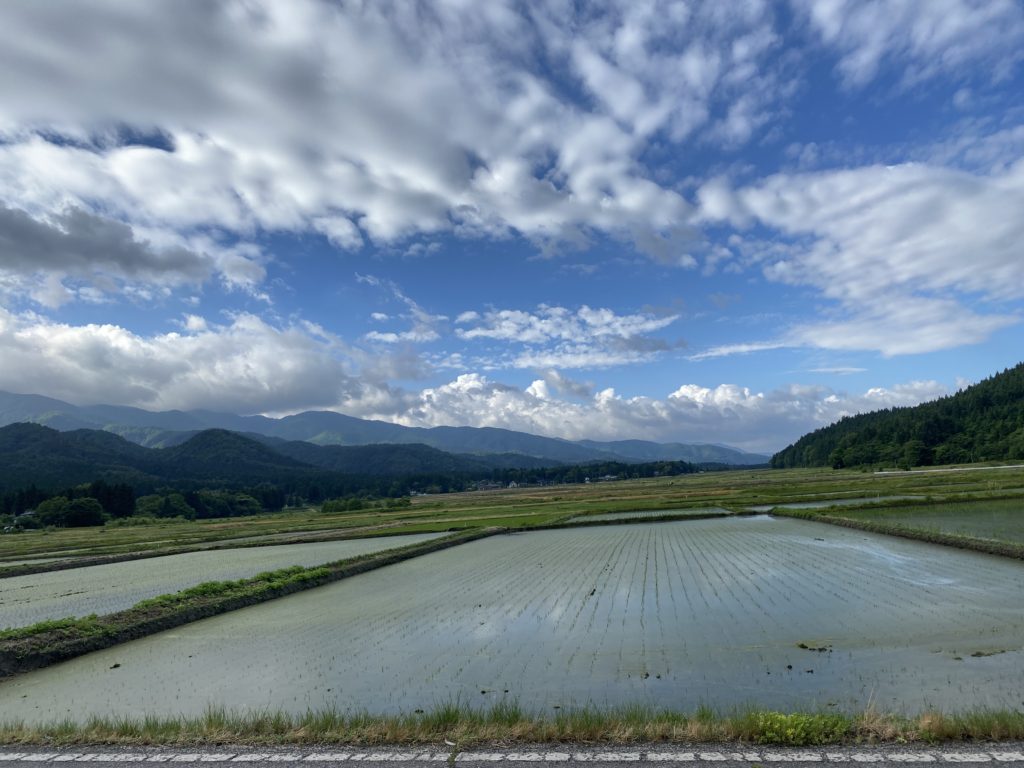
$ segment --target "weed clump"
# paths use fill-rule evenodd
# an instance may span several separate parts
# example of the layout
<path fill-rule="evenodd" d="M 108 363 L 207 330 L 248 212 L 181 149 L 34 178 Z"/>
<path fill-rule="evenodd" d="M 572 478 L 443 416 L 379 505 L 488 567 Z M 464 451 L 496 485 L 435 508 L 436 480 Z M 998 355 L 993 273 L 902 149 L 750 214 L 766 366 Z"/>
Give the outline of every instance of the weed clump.
<path fill-rule="evenodd" d="M 853 722 L 849 717 L 841 714 L 821 713 L 797 713 L 787 714 L 771 711 L 754 713 L 751 734 L 751 740 L 761 744 L 771 744 L 789 746 L 801 746 L 818 745 L 836 742 L 851 729 Z"/>

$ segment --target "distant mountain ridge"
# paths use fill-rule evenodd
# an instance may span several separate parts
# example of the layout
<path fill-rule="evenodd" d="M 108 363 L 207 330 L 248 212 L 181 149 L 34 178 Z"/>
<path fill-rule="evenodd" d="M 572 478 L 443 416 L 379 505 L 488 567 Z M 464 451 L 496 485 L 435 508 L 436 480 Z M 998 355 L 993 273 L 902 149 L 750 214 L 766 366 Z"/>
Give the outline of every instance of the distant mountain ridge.
<path fill-rule="evenodd" d="M 548 462 L 573 464 L 600 461 L 643 462 L 662 460 L 748 465 L 768 463 L 769 457 L 711 444 L 660 443 L 638 440 L 610 441 L 572 441 L 489 427 L 408 427 L 381 421 L 361 419 L 329 411 L 309 411 L 278 419 L 261 416 L 245 416 L 201 410 L 152 412 L 131 407 L 106 405 L 76 406 L 49 397 L 0 392 L 0 426 L 20 422 L 38 423 L 61 431 L 80 429 L 98 429 L 114 433 L 140 445 L 152 447 L 171 447 L 187 440 L 197 432 L 209 429 L 222 429 L 320 445 L 361 446 L 385 443 L 396 444 L 420 444 L 453 454 L 504 455 L 507 462 L 512 454 Z"/>
<path fill-rule="evenodd" d="M 318 446 L 310 443 L 255 436 L 219 429 L 205 430 L 170 448 L 146 448 L 104 430 L 84 429 L 60 431 L 39 424 L 22 422 L 0 427 L 0 489 L 15 490 L 33 485 L 44 489 L 55 490 L 100 480 L 151 489 L 172 485 L 176 487 L 227 487 L 256 486 L 266 483 L 304 489 L 317 486 L 326 491 L 345 492 L 382 479 L 440 475 L 487 476 L 492 470 L 510 467 L 508 457 L 487 458 L 456 455 L 418 444 L 351 446 Z M 537 460 L 513 456 L 511 467 L 534 468 Z"/>
<path fill-rule="evenodd" d="M 912 407 L 886 409 L 844 418 L 832 425 L 809 433 L 773 456 L 771 465 L 778 468 L 823 466 L 844 467 L 873 466 L 913 466 L 1024 459 L 1024 362 L 952 395 Z"/>

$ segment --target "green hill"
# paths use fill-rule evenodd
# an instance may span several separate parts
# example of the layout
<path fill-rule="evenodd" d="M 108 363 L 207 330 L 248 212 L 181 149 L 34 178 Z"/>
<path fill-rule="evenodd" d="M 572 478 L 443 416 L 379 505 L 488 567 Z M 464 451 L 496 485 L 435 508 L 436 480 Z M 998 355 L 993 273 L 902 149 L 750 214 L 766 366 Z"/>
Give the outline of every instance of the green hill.
<path fill-rule="evenodd" d="M 106 431 L 85 429 L 63 432 L 37 424 L 20 423 L 0 427 L 0 490 L 18 490 L 33 485 L 42 489 L 56 490 L 97 480 L 113 483 L 125 483 L 143 491 L 163 486 L 183 488 L 235 488 L 268 484 L 300 492 L 315 486 L 325 493 L 381 492 L 383 481 L 397 478 L 486 477 L 495 469 L 535 467 L 536 462 L 528 457 L 509 455 L 486 457 L 458 455 L 417 444 L 350 446 L 324 446 L 215 429 L 201 431 L 168 448 L 146 448 Z"/>
<path fill-rule="evenodd" d="M 19 423 L 0 428 L 0 488 L 23 488 L 33 484 L 41 488 L 67 487 L 100 479 L 110 482 L 122 482 L 134 485 L 145 484 L 156 479 L 156 465 L 149 450 L 106 432 L 84 429 L 62 432 L 36 424 Z"/>
<path fill-rule="evenodd" d="M 809 433 L 771 458 L 771 466 L 776 468 L 830 466 L 838 468 L 876 465 L 893 466 L 913 466 L 1024 459 L 1024 362 L 947 397 L 913 407 L 889 409 L 844 418 L 831 426 Z"/>

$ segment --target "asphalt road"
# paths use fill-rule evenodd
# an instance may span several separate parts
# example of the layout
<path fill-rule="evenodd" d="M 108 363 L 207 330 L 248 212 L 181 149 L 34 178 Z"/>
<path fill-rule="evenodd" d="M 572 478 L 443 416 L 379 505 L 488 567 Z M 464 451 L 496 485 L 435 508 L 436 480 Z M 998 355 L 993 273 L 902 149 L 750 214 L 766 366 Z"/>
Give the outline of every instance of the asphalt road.
<path fill-rule="evenodd" d="M 48 750 L 44 747 L 0 748 L 0 765 L 21 768 L 39 764 L 88 763 L 107 765 L 129 763 L 201 763 L 242 764 L 251 768 L 282 768 L 282 764 L 300 764 L 325 768 L 352 768 L 359 763 L 395 763 L 405 768 L 434 768 L 447 763 L 474 768 L 504 763 L 527 767 L 544 764 L 565 768 L 596 768 L 595 763 L 605 768 L 656 768 L 669 765 L 732 768 L 803 766 L 816 763 L 854 765 L 865 763 L 881 766 L 923 763 L 933 766 L 976 764 L 1024 766 L 1024 743 L 997 744 L 914 747 L 891 746 L 842 748 L 838 747 L 799 749 L 747 747 L 732 745 L 711 746 L 633 745 L 621 748 L 577 748 L 565 745 L 544 745 L 531 748 L 482 748 L 461 751 L 445 744 L 431 749 L 360 749 L 335 746 L 297 749 L 226 747 L 183 749 L 108 749 Z"/>

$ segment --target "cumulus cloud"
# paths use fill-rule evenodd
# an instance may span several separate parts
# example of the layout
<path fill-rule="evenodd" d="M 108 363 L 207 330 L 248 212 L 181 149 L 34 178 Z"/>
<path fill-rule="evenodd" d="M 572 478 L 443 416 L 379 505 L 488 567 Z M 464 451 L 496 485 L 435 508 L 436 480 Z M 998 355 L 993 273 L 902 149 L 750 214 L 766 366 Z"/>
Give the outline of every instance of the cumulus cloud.
<path fill-rule="evenodd" d="M 144 336 L 112 324 L 71 325 L 52 321 L 32 313 L 14 314 L 0 307 L 0 389 L 44 394 L 77 403 L 113 403 L 153 409 L 207 408 L 241 412 L 258 412 L 333 405 L 344 397 L 357 396 L 373 386 L 354 379 L 346 356 L 334 340 L 322 338 L 301 324 L 277 328 L 250 314 L 242 314 L 219 326 L 197 316 L 186 316 L 183 331 Z"/>
<path fill-rule="evenodd" d="M 885 62 L 896 64 L 903 70 L 903 85 L 909 86 L 939 75 L 950 77 L 967 77 L 968 65 L 980 65 L 993 80 L 1007 77 L 1024 57 L 1024 8 L 1014 0 L 792 0 L 795 9 L 805 18 L 822 41 L 839 52 L 838 70 L 849 85 L 859 87 L 874 79 Z"/>
<path fill-rule="evenodd" d="M 442 386 L 428 388 L 410 397 L 404 414 L 377 414 L 411 426 L 432 426 L 458 424 L 498 427 L 572 439 L 618 439 L 629 438 L 689 442 L 722 442 L 752 451 L 774 452 L 809 431 L 855 413 L 889 407 L 911 405 L 948 394 L 948 389 L 933 381 L 911 382 L 888 388 L 872 388 L 861 394 L 840 392 L 824 387 L 795 385 L 769 392 L 755 392 L 743 386 L 724 384 L 713 388 L 685 384 L 662 398 L 618 396 L 612 388 L 589 393 L 584 401 L 569 401 L 555 396 L 548 376 L 521 390 L 477 374 L 464 374 Z"/>
<path fill-rule="evenodd" d="M 1003 170 L 987 174 L 913 163 L 801 174 L 780 174 L 734 192 L 717 181 L 701 193 L 707 220 L 725 220 L 742 229 L 756 220 L 790 239 L 757 257 L 767 277 L 780 282 L 814 288 L 837 305 L 836 317 L 791 328 L 783 337 L 760 346 L 788 345 L 877 350 L 887 355 L 934 351 L 982 341 L 999 329 L 1020 321 L 1019 314 L 1004 307 L 1024 296 L 1024 267 L 1019 244 L 1024 241 L 1024 220 L 1017 214 L 1024 209 L 1024 162 L 1019 161 Z M 707 351 L 704 356 L 753 350 L 757 344 Z"/>
<path fill-rule="evenodd" d="M 501 427 L 566 438 L 623 439 L 726 442 L 750 450 L 775 451 L 807 431 L 852 413 L 900 405 L 911 405 L 949 393 L 935 381 L 916 382 L 854 394 L 818 387 L 795 386 L 764 393 L 728 383 L 713 388 L 685 384 L 663 397 L 624 397 L 607 388 L 599 390 L 550 369 L 525 389 L 505 384 L 476 373 L 463 374 L 444 384 L 415 391 L 389 386 L 386 380 L 413 373 L 402 366 L 419 364 L 416 359 L 372 354 L 350 347 L 318 325 L 302 322 L 277 327 L 246 313 L 219 324 L 192 314 L 180 322 L 181 331 L 142 336 L 115 325 L 73 325 L 57 323 L 31 313 L 15 314 L 0 308 L 0 389 L 44 394 L 80 404 L 106 402 L 153 409 L 202 408 L 247 413 L 288 413 L 307 408 L 322 408 L 414 426 L 463 425 Z"/>

